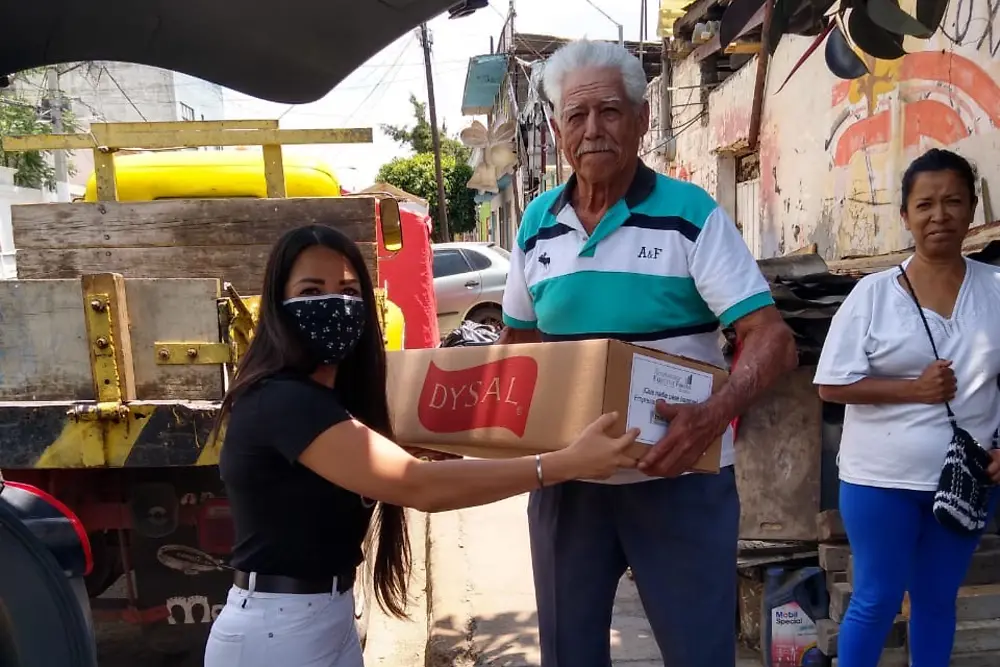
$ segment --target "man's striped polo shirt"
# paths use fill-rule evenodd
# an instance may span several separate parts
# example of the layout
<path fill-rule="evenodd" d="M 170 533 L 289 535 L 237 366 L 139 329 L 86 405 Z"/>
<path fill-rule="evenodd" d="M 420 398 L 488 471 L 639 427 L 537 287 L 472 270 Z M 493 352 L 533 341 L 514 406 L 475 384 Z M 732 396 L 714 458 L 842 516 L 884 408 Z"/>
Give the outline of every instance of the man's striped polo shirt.
<path fill-rule="evenodd" d="M 564 185 L 538 196 L 526 207 L 511 256 L 511 265 L 503 300 L 503 317 L 506 326 L 525 329 L 537 328 L 545 341 L 611 338 L 634 343 L 724 367 L 720 329 L 750 313 L 774 303 L 768 285 L 740 233 L 725 211 L 701 187 L 658 174 L 641 163 L 625 196 L 610 208 L 589 236 L 570 203 L 576 175 Z M 731 428 L 723 437 L 722 466 L 734 463 Z M 618 476 L 615 481 L 638 481 L 650 478 L 633 472 L 627 480 Z"/>

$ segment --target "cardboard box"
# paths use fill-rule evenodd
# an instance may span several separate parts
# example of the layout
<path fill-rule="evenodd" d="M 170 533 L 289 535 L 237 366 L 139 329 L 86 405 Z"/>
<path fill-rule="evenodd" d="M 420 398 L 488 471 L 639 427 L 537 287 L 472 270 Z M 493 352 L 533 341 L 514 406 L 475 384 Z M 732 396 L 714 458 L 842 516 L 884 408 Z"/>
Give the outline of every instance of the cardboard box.
<path fill-rule="evenodd" d="M 507 458 L 558 450 L 572 443 L 583 429 L 604 412 L 619 411 L 619 420 L 608 433 L 619 434 L 634 426 L 643 431 L 628 453 L 638 459 L 667 432 L 667 424 L 653 412 L 658 397 L 673 403 L 704 401 L 721 387 L 729 374 L 715 366 L 616 341 L 589 340 L 585 341 L 497 346 L 440 348 L 388 352 L 388 393 L 395 435 L 399 443 L 480 458 Z M 719 472 L 721 438 L 708 449 L 693 470 Z"/>

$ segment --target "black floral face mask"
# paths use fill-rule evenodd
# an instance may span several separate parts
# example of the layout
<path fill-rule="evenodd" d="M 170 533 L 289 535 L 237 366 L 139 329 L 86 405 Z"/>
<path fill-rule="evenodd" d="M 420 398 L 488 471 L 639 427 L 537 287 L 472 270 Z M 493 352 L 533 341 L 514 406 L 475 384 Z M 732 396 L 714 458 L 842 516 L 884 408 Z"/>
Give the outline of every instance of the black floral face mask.
<path fill-rule="evenodd" d="M 337 364 L 347 357 L 360 340 L 366 324 L 366 308 L 364 300 L 359 297 L 337 294 L 299 297 L 286 300 L 283 305 L 290 316 L 294 319 L 310 349 L 320 363 L 327 364 Z"/>

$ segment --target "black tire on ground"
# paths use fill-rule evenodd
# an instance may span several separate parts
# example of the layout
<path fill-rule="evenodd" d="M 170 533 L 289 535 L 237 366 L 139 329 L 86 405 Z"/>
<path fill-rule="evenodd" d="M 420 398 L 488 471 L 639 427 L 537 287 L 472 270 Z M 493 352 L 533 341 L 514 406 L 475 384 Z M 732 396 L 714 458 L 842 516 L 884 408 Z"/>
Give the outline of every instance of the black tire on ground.
<path fill-rule="evenodd" d="M 501 308 L 494 306 L 480 306 L 471 311 L 466 319 L 479 324 L 487 324 L 495 327 L 500 330 L 503 326 L 502 313 Z"/>
<path fill-rule="evenodd" d="M 6 507 L 0 506 L 0 632 L 0 663 L 5 667 L 26 667 L 38 665 L 49 665 L 63 667 L 97 667 L 96 649 L 87 617 L 71 584 L 48 549 Z"/>

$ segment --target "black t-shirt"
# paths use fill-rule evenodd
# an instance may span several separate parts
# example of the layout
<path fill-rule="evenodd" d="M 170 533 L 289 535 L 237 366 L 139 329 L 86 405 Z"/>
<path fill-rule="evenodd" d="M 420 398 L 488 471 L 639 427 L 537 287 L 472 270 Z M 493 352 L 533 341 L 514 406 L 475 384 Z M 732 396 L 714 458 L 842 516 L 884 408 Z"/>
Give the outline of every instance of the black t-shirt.
<path fill-rule="evenodd" d="M 231 506 L 236 536 L 230 565 L 240 570 L 306 579 L 334 576 L 348 572 L 362 561 L 361 546 L 369 526 L 373 510 L 359 495 L 331 483 L 298 462 L 299 455 L 325 430 L 351 418 L 333 390 L 303 376 L 282 375 L 263 380 L 237 399 L 229 416 L 219 467 Z"/>

